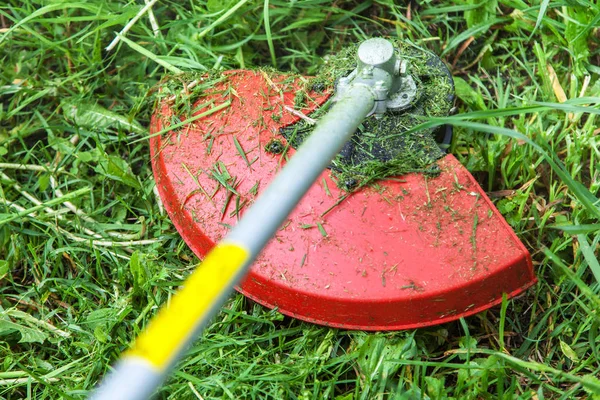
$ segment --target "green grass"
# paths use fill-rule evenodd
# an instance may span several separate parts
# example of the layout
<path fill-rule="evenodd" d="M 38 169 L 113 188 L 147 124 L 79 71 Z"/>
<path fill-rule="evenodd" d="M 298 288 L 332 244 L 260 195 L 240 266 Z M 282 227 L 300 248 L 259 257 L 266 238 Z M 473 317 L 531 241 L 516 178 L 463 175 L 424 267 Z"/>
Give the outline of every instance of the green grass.
<path fill-rule="evenodd" d="M 147 129 L 155 97 L 154 87 L 167 73 L 265 66 L 307 74 L 315 73 L 324 56 L 369 36 L 386 35 L 414 42 L 444 57 L 456 78 L 459 114 L 454 119 L 457 138 L 451 150 L 476 177 L 531 252 L 539 282 L 524 295 L 487 312 L 449 324 L 406 332 L 371 334 L 323 328 L 287 318 L 234 295 L 161 390 L 159 398 L 288 398 L 292 399 L 507 398 L 567 399 L 600 396 L 600 267 L 597 260 L 600 249 L 600 131 L 598 127 L 600 94 L 600 5 L 584 0 L 525 3 L 519 0 L 477 1 L 423 1 L 409 9 L 392 1 L 328 2 L 319 0 L 289 1 L 157 1 L 152 7 L 152 18 L 144 14 L 109 53 L 104 49 L 143 6 L 143 1 L 74 1 L 6 0 L 0 4 L 0 393 L 0 398 L 83 398 L 193 268 L 196 261 L 158 204 L 150 168 Z"/>

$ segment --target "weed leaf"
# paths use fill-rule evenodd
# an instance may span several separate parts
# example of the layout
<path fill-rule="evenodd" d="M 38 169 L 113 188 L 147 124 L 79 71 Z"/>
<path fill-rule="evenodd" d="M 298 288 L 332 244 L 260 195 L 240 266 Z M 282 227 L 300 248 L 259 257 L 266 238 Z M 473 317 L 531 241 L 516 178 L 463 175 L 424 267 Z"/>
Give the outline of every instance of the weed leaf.
<path fill-rule="evenodd" d="M 77 126 L 88 130 L 104 132 L 111 128 L 116 130 L 123 129 L 135 133 L 144 133 L 145 129 L 135 120 L 131 121 L 125 117 L 96 104 L 82 103 L 75 100 L 67 100 L 62 103 L 63 111 L 66 119 L 70 120 Z"/>
<path fill-rule="evenodd" d="M 125 160 L 117 156 L 105 154 L 98 165 L 94 168 L 96 172 L 110 179 L 116 180 L 136 189 L 142 188 L 139 182 L 133 174 L 129 165 Z"/>
<path fill-rule="evenodd" d="M 18 324 L 11 321 L 6 317 L 2 317 L 2 314 L 0 314 L 0 337 L 8 335 L 16 332 L 20 333 L 21 337 L 18 343 L 34 343 L 32 342 L 43 343 L 47 339 L 48 335 L 38 329 L 35 329 Z"/>

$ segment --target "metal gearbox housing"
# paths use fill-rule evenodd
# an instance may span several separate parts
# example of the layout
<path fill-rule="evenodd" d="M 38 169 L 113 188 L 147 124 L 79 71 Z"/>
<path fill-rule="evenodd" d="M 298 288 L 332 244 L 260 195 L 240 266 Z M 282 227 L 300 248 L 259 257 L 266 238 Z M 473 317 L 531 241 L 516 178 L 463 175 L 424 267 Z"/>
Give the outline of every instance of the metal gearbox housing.
<path fill-rule="evenodd" d="M 343 97 L 351 85 L 364 85 L 371 88 L 375 97 L 375 104 L 369 115 L 375 114 L 380 117 L 389 110 L 394 111 L 399 111 L 408 107 L 417 95 L 416 85 L 413 79 L 407 72 L 408 62 L 400 57 L 397 50 L 391 41 L 381 38 L 372 38 L 361 43 L 357 52 L 357 67 L 348 77 L 341 77 L 338 82 L 334 102 Z"/>

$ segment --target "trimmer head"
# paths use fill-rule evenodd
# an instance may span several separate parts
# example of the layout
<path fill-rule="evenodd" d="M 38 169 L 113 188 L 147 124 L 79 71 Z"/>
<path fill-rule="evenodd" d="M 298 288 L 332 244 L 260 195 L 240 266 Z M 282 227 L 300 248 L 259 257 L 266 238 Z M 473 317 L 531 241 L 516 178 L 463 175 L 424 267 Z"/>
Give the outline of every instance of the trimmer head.
<path fill-rule="evenodd" d="M 477 313 L 501 302 L 503 293 L 513 297 L 535 283 L 530 255 L 471 175 L 452 155 L 442 155 L 437 162 L 436 177 L 421 172 L 388 178 L 350 192 L 335 176 L 336 170 L 325 170 L 258 258 L 238 290 L 255 301 L 293 317 L 315 323 L 348 329 L 393 330 L 416 328 L 442 323 Z M 326 101 L 330 93 L 309 92 L 303 97 L 304 108 L 297 111 L 298 94 L 308 78 L 255 71 L 231 71 L 224 74 L 210 91 L 205 89 L 192 114 L 197 116 L 223 104 L 230 104 L 169 132 L 168 127 L 178 122 L 175 100 L 167 96 L 153 115 L 151 133 L 166 132 L 151 138 L 152 164 L 158 190 L 166 210 L 186 243 L 201 258 L 224 236 L 295 151 L 289 136 L 280 134 L 280 128 L 292 126 Z"/>

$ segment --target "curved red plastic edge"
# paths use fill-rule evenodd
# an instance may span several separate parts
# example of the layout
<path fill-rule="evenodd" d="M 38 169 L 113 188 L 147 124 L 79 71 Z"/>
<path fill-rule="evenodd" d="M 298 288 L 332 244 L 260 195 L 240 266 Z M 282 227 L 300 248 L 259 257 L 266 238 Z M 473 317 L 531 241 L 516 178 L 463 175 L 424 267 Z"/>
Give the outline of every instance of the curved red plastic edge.
<path fill-rule="evenodd" d="M 383 181 L 370 188 L 348 195 L 337 187 L 328 170 L 323 173 L 257 260 L 238 290 L 259 303 L 305 321 L 346 329 L 379 330 L 411 329 L 443 323 L 474 314 L 500 303 L 504 292 L 510 297 L 518 295 L 536 282 L 529 253 L 466 169 L 450 154 L 439 161 L 442 173 L 434 178 L 412 174 Z M 168 133 L 150 138 L 152 165 L 158 189 L 166 210 L 185 241 L 200 258 L 219 241 L 272 179 L 294 150 L 288 147 L 285 156 L 266 153 L 264 145 L 274 139 L 285 141 L 278 133 L 279 128 L 299 120 L 291 111 L 301 77 L 268 74 L 254 71 L 233 71 L 206 96 L 214 101 L 211 108 L 230 100 L 229 107 Z M 174 111 L 164 102 L 152 117 L 151 133 L 159 132 L 170 124 Z M 306 114 L 326 100 L 327 94 L 312 94 L 308 108 L 300 111 Z M 235 194 L 215 179 L 215 175 L 235 189 Z"/>

